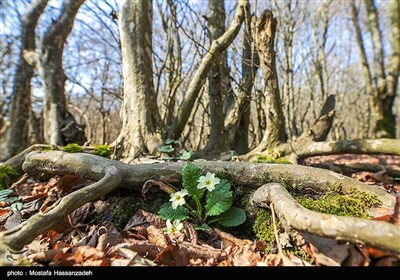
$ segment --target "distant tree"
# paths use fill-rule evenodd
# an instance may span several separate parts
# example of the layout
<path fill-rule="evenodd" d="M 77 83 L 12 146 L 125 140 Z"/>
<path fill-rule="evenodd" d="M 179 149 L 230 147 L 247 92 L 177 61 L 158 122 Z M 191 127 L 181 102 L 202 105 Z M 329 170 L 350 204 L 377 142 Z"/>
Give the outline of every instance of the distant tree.
<path fill-rule="evenodd" d="M 15 155 L 24 149 L 29 145 L 29 124 L 31 113 L 31 81 L 34 73 L 34 69 L 36 62 L 35 56 L 36 58 L 35 30 L 40 17 L 42 14 L 47 4 L 48 0 L 37 0 L 32 2 L 26 13 L 22 18 L 21 35 L 20 39 L 21 43 L 19 52 L 20 52 L 14 76 L 14 79 L 12 91 L 12 100 L 10 114 L 10 124 L 8 128 L 7 142 L 5 146 L 5 157 L 8 158 Z M 34 56 L 32 61 L 31 55 Z M 33 66 L 29 64 L 33 62 Z"/>
<path fill-rule="evenodd" d="M 77 12 L 85 0 L 64 0 L 59 17 L 48 27 L 40 41 L 39 58 L 38 66 L 40 75 L 45 92 L 44 104 L 43 105 L 44 138 L 46 142 L 56 145 L 65 145 L 69 143 L 74 143 L 83 144 L 86 140 L 84 133 L 84 127 L 78 124 L 73 115 L 69 112 L 65 94 L 65 83 L 67 78 L 64 72 L 63 65 L 63 52 L 66 41 L 72 29 Z"/>

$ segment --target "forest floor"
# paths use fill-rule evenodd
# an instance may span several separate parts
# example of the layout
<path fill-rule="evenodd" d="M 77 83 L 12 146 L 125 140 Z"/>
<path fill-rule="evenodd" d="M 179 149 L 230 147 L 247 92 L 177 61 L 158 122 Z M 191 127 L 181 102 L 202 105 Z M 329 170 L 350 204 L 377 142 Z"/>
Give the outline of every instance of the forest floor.
<path fill-rule="evenodd" d="M 284 234 L 280 233 L 278 242 L 273 246 L 258 240 L 250 234 L 247 238 L 241 238 L 223 230 L 215 229 L 212 234 L 197 233 L 191 226 L 186 223 L 183 231 L 172 236 L 164 233 L 165 222 L 156 215 L 141 209 L 137 210 L 128 217 L 116 215 L 115 205 L 125 197 L 140 196 L 140 194 L 126 193 L 118 190 L 102 200 L 87 203 L 67 216 L 64 221 L 46 233 L 39 236 L 30 244 L 26 246 L 20 255 L 10 255 L 10 261 L 16 265 L 47 266 L 189 266 L 302 266 L 312 265 L 323 266 L 400 266 L 400 257 L 392 254 L 358 244 L 352 244 L 319 237 L 312 238 L 301 246 L 287 244 Z M 43 178 L 30 178 L 15 188 L 15 192 L 0 196 L 0 231 L 12 228 L 39 211 L 43 211 L 62 196 L 90 183 L 77 177 L 68 175 Z M 340 155 L 314 157 L 306 160 L 305 165 L 328 164 L 370 163 L 390 166 L 394 169 L 400 170 L 400 156 L 391 156 Z M 376 172 L 353 172 L 350 176 L 368 184 L 381 186 L 391 193 L 400 193 L 400 179 L 391 177 L 383 170 Z M 13 211 L 7 207 L 12 203 L 21 211 Z M 383 221 L 389 217 L 382 217 Z"/>

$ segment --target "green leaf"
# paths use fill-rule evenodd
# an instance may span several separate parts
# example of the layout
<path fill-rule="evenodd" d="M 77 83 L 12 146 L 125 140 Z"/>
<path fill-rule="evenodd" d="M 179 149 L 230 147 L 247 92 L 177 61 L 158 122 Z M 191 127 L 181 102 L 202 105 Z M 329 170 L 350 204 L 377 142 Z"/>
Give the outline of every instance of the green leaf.
<path fill-rule="evenodd" d="M 189 160 L 191 158 L 192 154 L 192 152 L 188 151 L 184 151 L 186 150 L 182 151 L 181 150 L 181 154 L 179 158 L 179 159 L 184 160 Z"/>
<path fill-rule="evenodd" d="M 12 203 L 18 200 L 18 197 L 11 197 L 9 198 L 5 198 L 7 199 L 2 198 L 1 201 L 5 203 Z"/>
<path fill-rule="evenodd" d="M 16 202 L 12 204 L 11 207 L 12 211 L 14 211 L 14 212 L 22 210 L 23 206 L 23 203 L 19 202 Z"/>
<path fill-rule="evenodd" d="M 165 140 L 165 144 L 168 145 L 174 144 L 174 140 L 169 138 Z"/>
<path fill-rule="evenodd" d="M 9 189 L 3 189 L 5 190 L 1 190 L 0 193 L 0 199 L 6 198 L 8 196 L 12 193 L 13 193 L 13 190 Z"/>
<path fill-rule="evenodd" d="M 161 219 L 165 220 L 170 219 L 171 221 L 175 220 L 179 220 L 181 221 L 185 220 L 189 217 L 189 213 L 188 209 L 183 206 L 179 206 L 175 209 L 172 208 L 172 204 L 170 203 L 166 203 L 161 206 L 161 207 L 157 214 L 159 215 Z"/>
<path fill-rule="evenodd" d="M 229 181 L 222 179 L 220 183 L 215 188 L 212 192 L 207 192 L 206 199 L 206 203 L 205 207 L 207 216 L 214 216 L 218 215 L 222 213 L 230 208 L 233 202 L 233 195 L 230 189 L 230 185 Z"/>
<path fill-rule="evenodd" d="M 194 226 L 195 230 L 209 231 L 212 229 L 205 223 L 204 222 L 201 226 L 195 225 Z"/>
<path fill-rule="evenodd" d="M 161 147 L 160 146 L 159 151 L 165 153 L 169 153 L 174 151 L 174 148 L 170 145 L 166 145 Z"/>
<path fill-rule="evenodd" d="M 198 189 L 197 187 L 198 183 L 197 180 L 203 175 L 201 169 L 199 168 L 195 165 L 189 162 L 187 162 L 184 166 L 182 170 L 182 175 L 183 187 L 188 190 L 189 195 L 192 197 L 197 196 L 200 200 L 204 193 L 205 189 Z"/>
<path fill-rule="evenodd" d="M 216 222 L 217 222 L 223 226 L 230 227 L 232 227 L 237 226 L 241 224 L 246 220 L 246 216 L 245 211 L 239 208 L 235 207 L 231 207 L 230 209 L 223 213 L 218 216 L 214 217 L 213 220 L 209 221 L 209 223 Z"/>

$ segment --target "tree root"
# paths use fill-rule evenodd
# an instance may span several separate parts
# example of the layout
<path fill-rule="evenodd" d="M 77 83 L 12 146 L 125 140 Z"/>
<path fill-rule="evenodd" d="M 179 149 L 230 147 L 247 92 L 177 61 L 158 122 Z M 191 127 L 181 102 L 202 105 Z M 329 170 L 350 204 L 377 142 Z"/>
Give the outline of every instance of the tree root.
<path fill-rule="evenodd" d="M 17 227 L 0 233 L 1 248 L 7 247 L 13 250 L 20 250 L 24 245 L 29 243 L 38 235 L 45 232 L 75 209 L 90 201 L 100 198 L 118 187 L 135 189 L 139 190 L 147 180 L 157 180 L 172 183 L 177 183 L 181 181 L 181 172 L 184 162 L 178 162 L 131 165 L 89 154 L 81 153 L 67 153 L 59 151 L 49 151 L 45 152 L 33 152 L 27 155 L 22 169 L 30 175 L 41 173 L 56 174 L 60 175 L 71 174 L 98 182 L 76 191 L 62 198 L 53 206 L 42 213 L 38 213 Z M 236 193 L 248 193 L 250 189 L 255 189 L 261 185 L 270 182 L 284 182 L 298 189 L 312 188 L 317 191 L 325 192 L 331 188 L 340 186 L 344 192 L 356 190 L 378 195 L 385 207 L 392 209 L 395 203 L 395 197 L 387 193 L 381 188 L 367 185 L 358 181 L 331 171 L 297 165 L 281 164 L 257 164 L 245 162 L 197 162 L 196 165 L 200 167 L 204 173 L 209 172 L 215 173 L 218 177 L 230 180 L 234 184 Z"/>
<path fill-rule="evenodd" d="M 400 139 L 364 139 L 362 140 L 344 140 L 336 141 L 316 142 L 303 146 L 301 150 L 294 149 L 292 152 L 296 154 L 298 157 L 302 158 L 320 155 L 328 155 L 349 153 L 352 154 L 379 154 L 400 155 Z"/>
<path fill-rule="evenodd" d="M 318 213 L 307 209 L 298 204 L 285 188 L 281 185 L 277 183 L 270 183 L 262 186 L 255 191 L 251 198 L 251 202 L 263 207 L 268 207 L 269 203 L 273 204 L 274 208 L 289 226 L 299 231 L 303 231 L 321 236 L 332 238 L 339 240 L 345 240 L 357 243 L 360 242 L 378 248 L 400 254 L 400 228 L 390 223 L 382 221 L 377 221 L 351 217 L 343 217 L 327 214 Z"/>
<path fill-rule="evenodd" d="M 31 152 L 36 152 L 48 150 L 62 150 L 66 147 L 53 145 L 43 144 L 34 144 L 24 150 L 16 155 L 10 158 L 5 161 L 0 163 L 0 165 L 8 165 L 10 166 L 20 174 L 24 173 L 23 172 L 22 169 L 22 165 L 24 161 L 27 154 Z M 82 150 L 82 152 L 91 153 L 94 149 L 94 147 L 86 146 L 79 146 Z"/>
<path fill-rule="evenodd" d="M 364 171 L 376 173 L 377 172 L 386 171 L 388 176 L 396 178 L 400 178 L 400 170 L 392 167 L 388 165 L 373 164 L 367 163 L 353 163 L 341 164 L 323 163 L 320 163 L 316 164 L 311 164 L 311 166 L 319 168 L 327 169 L 340 173 L 347 175 L 349 175 L 358 171 Z"/>

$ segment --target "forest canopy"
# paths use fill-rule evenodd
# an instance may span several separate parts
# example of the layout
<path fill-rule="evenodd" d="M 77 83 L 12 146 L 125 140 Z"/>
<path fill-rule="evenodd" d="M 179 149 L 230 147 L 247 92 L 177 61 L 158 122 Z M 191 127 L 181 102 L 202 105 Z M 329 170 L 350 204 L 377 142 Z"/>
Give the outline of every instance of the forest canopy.
<path fill-rule="evenodd" d="M 268 106 L 265 85 L 254 40 L 251 35 L 251 16 L 259 16 L 266 8 L 271 10 L 277 22 L 274 44 L 276 71 L 280 100 L 282 128 L 288 140 L 296 139 L 315 122 L 328 95 L 334 95 L 336 100 L 335 115 L 327 140 L 336 140 L 370 138 L 399 138 L 398 68 L 398 15 L 395 1 L 311 1 L 252 1 L 242 16 L 239 32 L 218 58 L 219 70 L 214 66 L 202 76 L 218 73 L 217 79 L 205 79 L 193 95 L 190 88 L 203 59 L 212 48 L 212 42 L 228 30 L 235 15 L 236 1 L 204 5 L 207 1 L 153 1 L 149 35 L 151 39 L 151 53 L 144 63 L 149 64 L 149 84 L 145 87 L 156 108 L 145 106 L 151 116 L 146 125 L 161 132 L 153 144 L 142 145 L 140 153 L 154 152 L 170 138 L 179 142 L 178 149 L 189 151 L 205 151 L 204 155 L 230 151 L 237 155 L 250 151 L 261 142 L 268 123 Z M 69 144 L 112 144 L 125 129 L 123 109 L 127 89 L 123 87 L 123 51 L 118 20 L 121 2 L 115 1 L 36 1 L 1 1 L 2 70 L 0 99 L 2 158 L 6 159 L 34 143 Z M 51 125 L 52 105 L 55 101 L 60 114 L 59 125 Z M 47 74 L 54 63 L 58 64 L 58 77 Z M 50 47 L 59 50 L 45 58 Z M 61 126 L 63 132 L 58 134 L 53 126 Z M 42 62 L 30 67 L 33 58 Z M 75 5 L 73 12 L 69 11 L 67 5 Z M 140 39 L 130 52 L 135 53 Z M 61 19 L 62 13 L 69 13 L 67 18 Z M 46 66 L 45 59 L 55 60 Z M 62 38 L 56 38 L 65 27 Z M 37 11 L 30 10 L 36 4 Z M 50 90 L 51 79 L 55 83 Z M 53 98 L 50 91 L 57 92 Z"/>

